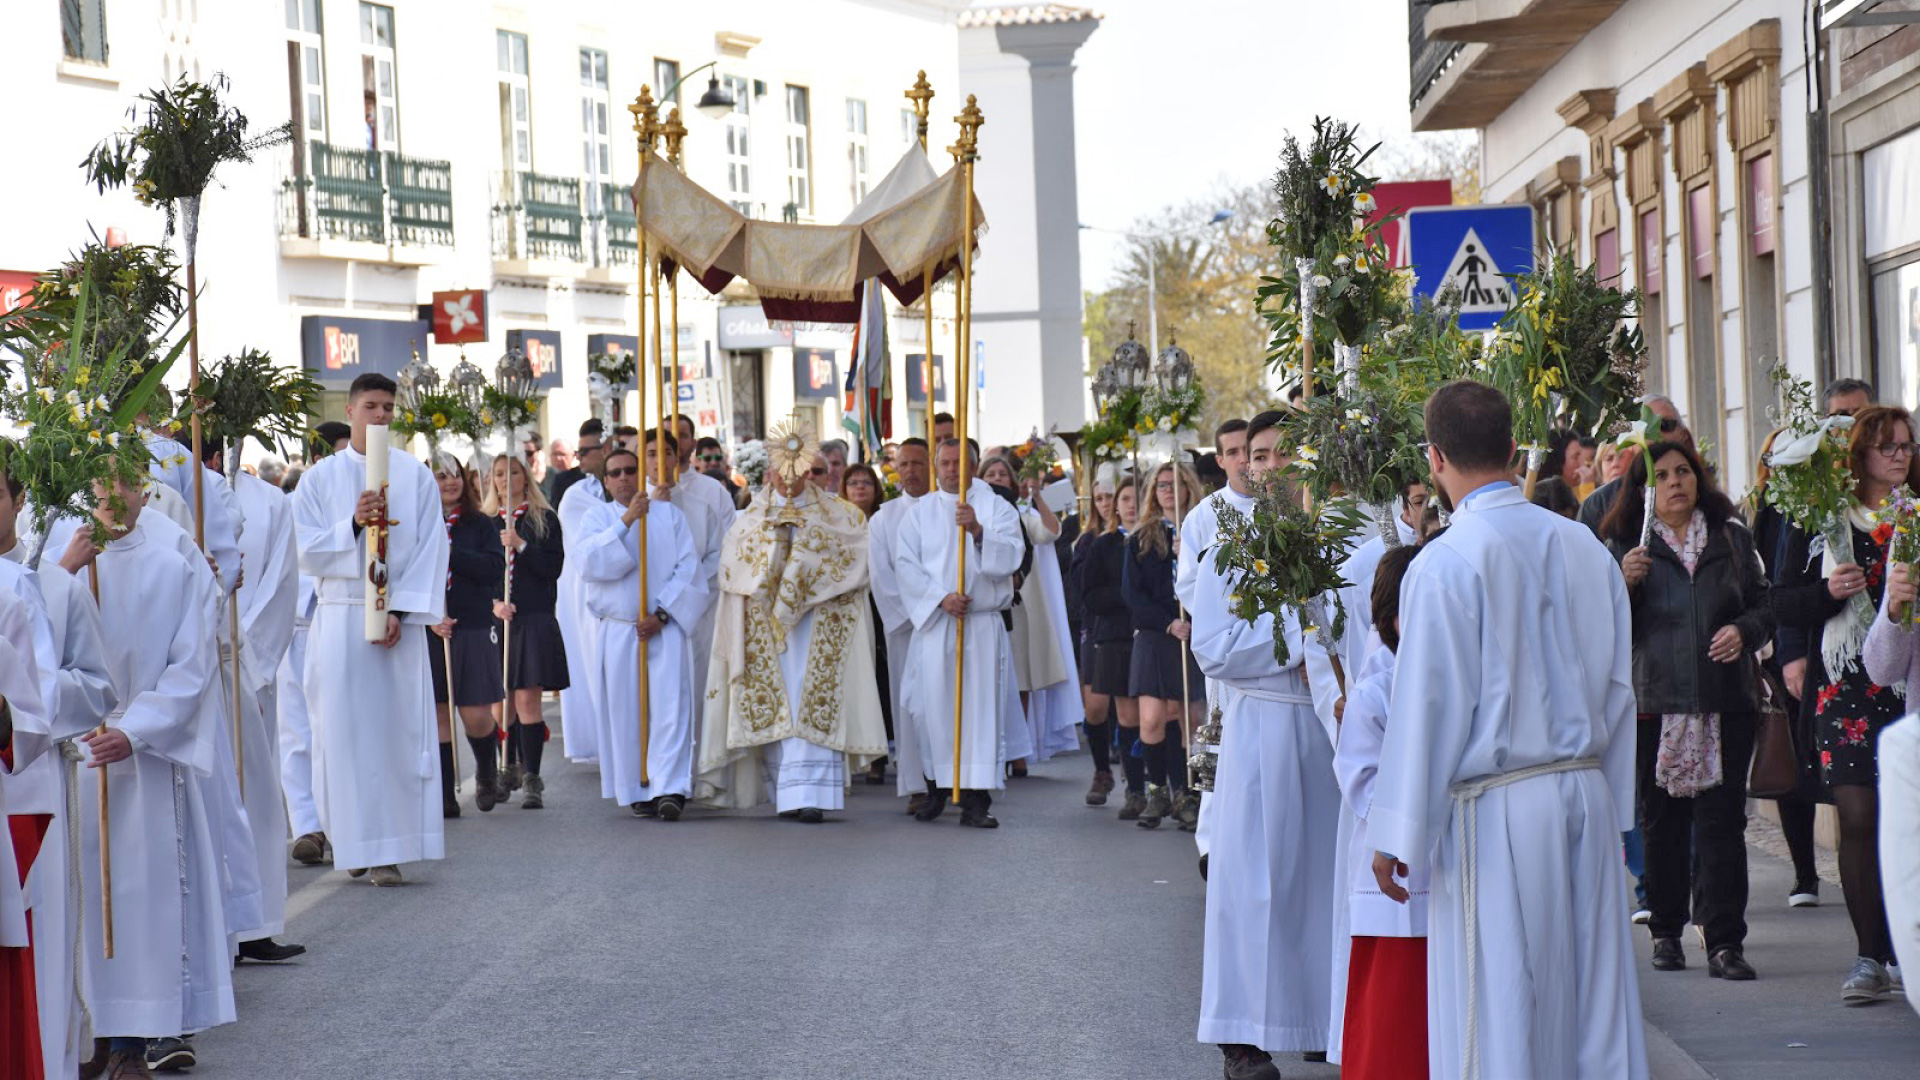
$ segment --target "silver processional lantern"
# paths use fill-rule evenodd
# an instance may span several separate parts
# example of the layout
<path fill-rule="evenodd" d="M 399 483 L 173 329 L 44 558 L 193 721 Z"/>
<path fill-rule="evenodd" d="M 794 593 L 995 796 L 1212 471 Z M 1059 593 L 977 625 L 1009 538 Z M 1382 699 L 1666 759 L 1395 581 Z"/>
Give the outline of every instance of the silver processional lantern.
<path fill-rule="evenodd" d="M 1153 375 L 1154 382 L 1161 390 L 1171 393 L 1183 391 L 1191 385 L 1194 379 L 1194 365 L 1188 353 L 1175 342 L 1174 336 L 1170 331 L 1168 345 L 1161 351 L 1154 366 Z"/>
<path fill-rule="evenodd" d="M 450 393 L 472 414 L 477 416 L 484 407 L 484 391 L 487 385 L 487 380 L 483 372 L 471 362 L 463 358 L 453 367 L 448 380 Z"/>
<path fill-rule="evenodd" d="M 537 379 L 531 363 L 523 350 L 515 348 L 503 353 L 496 367 L 496 383 L 503 394 L 516 399 L 530 399 L 536 390 Z"/>
<path fill-rule="evenodd" d="M 439 376 L 436 370 L 424 360 L 416 348 L 413 352 L 410 361 L 397 373 L 396 380 L 398 402 L 401 408 L 418 413 L 422 400 L 436 392 L 439 384 Z"/>

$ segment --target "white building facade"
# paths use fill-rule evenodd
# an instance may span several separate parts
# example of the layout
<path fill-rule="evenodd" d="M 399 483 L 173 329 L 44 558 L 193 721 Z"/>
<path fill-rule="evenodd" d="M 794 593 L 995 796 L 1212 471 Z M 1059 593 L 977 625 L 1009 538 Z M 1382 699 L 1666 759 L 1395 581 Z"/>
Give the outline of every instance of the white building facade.
<path fill-rule="evenodd" d="M 741 0 L 720 6 L 561 0 L 540 4 L 454 0 L 50 0 L 21 5 L 0 48 L 0 93 L 16 105 L 15 143 L 34 164 L 0 177 L 11 218 L 0 240 L 0 289 L 21 287 L 96 233 L 161 243 L 162 216 L 123 193 L 96 194 L 74 166 L 98 140 L 122 126 L 136 95 L 180 76 L 231 78 L 230 100 L 261 130 L 292 120 L 294 143 L 222 173 L 205 201 L 199 247 L 203 358 L 254 346 L 309 369 L 337 394 L 361 371 L 396 372 L 416 346 L 444 375 L 462 347 L 431 343 L 426 307 L 436 290 L 485 290 L 489 339 L 463 348 L 487 373 L 507 347 L 524 348 L 541 374 L 543 436 L 570 440 L 591 409 L 585 391 L 589 354 L 635 348 L 637 239 L 629 194 L 638 152 L 629 105 L 644 83 L 655 94 L 706 63 L 667 103 L 681 106 L 685 168 L 696 181 L 752 217 L 838 223 L 915 140 L 913 109 L 903 94 L 922 68 L 935 91 L 928 145 L 936 168 L 945 168 L 974 68 L 982 72 L 981 200 L 994 231 L 980 251 L 976 325 L 993 369 L 977 403 L 985 439 L 1012 438 L 1035 426 L 1081 424 L 1078 269 L 1071 163 L 1071 66 L 1054 58 L 1052 108 L 1009 94 L 1009 57 L 961 40 L 1029 24 L 1052 7 L 968 13 L 966 0 Z M 684 277 L 665 346 L 681 363 L 682 406 L 703 433 L 737 442 L 797 410 L 826 434 L 839 434 L 851 328 L 769 325 L 744 284 L 713 297 Z M 923 433 L 919 356 L 926 351 L 924 311 L 889 309 L 895 439 Z M 943 408 L 955 348 L 952 289 L 934 296 L 938 408 Z M 1066 146 L 1065 211 L 1060 210 L 1058 161 L 1036 163 L 1026 109 L 1041 109 L 1045 139 Z M 712 118 L 693 108 L 713 77 L 733 96 L 733 111 Z M 1045 190 L 1067 231 L 1019 228 Z M 1060 363 L 1072 376 L 1013 378 Z M 1071 264 L 1070 305 L 1061 298 L 1062 259 Z M 1068 318 L 1075 332 L 1069 356 L 1056 324 Z"/>
<path fill-rule="evenodd" d="M 1484 201 L 1534 204 L 1541 238 L 1643 292 L 1642 330 L 1650 346 L 1649 387 L 1674 397 L 1736 495 L 1750 484 L 1774 395 L 1766 370 L 1776 357 L 1818 385 L 1846 376 L 1870 379 L 1886 403 L 1920 405 L 1920 215 L 1909 208 L 1920 181 L 1920 26 L 1845 27 L 1837 9 L 1874 9 L 1875 3 L 1818 3 L 1825 25 L 1808 40 L 1805 5 L 1795 0 L 1449 0 L 1412 7 L 1412 114 L 1415 130 L 1479 129 Z"/>

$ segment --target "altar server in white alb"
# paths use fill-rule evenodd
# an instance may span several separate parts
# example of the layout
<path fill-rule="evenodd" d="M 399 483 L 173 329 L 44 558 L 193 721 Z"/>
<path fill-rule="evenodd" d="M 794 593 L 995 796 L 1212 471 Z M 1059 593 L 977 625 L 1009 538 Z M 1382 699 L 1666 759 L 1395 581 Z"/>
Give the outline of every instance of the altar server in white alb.
<path fill-rule="evenodd" d="M 43 690 L 54 691 L 39 664 L 49 647 L 45 613 L 13 592 L 0 590 L 0 1076 L 41 1077 L 44 1066 L 32 939 L 29 930 L 32 908 L 23 886 L 46 833 L 47 815 L 15 805 L 21 773 L 52 753 L 51 712 L 43 698 Z"/>
<path fill-rule="evenodd" d="M 603 796 L 630 807 L 636 816 L 677 821 L 693 788 L 693 738 L 700 694 L 692 682 L 693 662 L 687 632 L 708 604 L 699 573 L 699 557 L 683 515 L 671 504 L 648 498 L 643 490 L 639 456 L 621 447 L 607 453 L 604 476 L 611 502 L 594 504 L 582 522 L 579 548 L 584 593 L 592 620 L 589 649 L 598 668 L 592 676 L 599 723 L 597 738 Z M 645 783 L 641 776 L 639 647 L 646 640 L 649 683 Z M 639 591 L 639 521 L 645 516 L 648 612 L 641 614 Z"/>
<path fill-rule="evenodd" d="M 349 393 L 350 445 L 310 468 L 294 493 L 294 517 L 301 569 L 316 578 L 317 606 L 309 632 L 306 680 L 313 740 L 313 782 L 319 816 L 336 865 L 357 877 L 371 869 L 373 885 L 400 885 L 399 863 L 443 858 L 443 822 L 438 786 L 438 744 L 426 636 L 416 628 L 438 624 L 443 616 L 449 551 L 435 479 L 426 466 L 397 448 L 389 449 L 387 497 L 367 489 L 367 430 L 391 424 L 395 386 L 386 376 L 365 373 L 354 380 Z M 383 518 L 392 523 L 387 535 L 387 636 L 380 643 L 367 641 L 364 610 L 367 567 L 362 531 Z"/>
<path fill-rule="evenodd" d="M 867 598 L 867 521 L 858 506 L 809 484 L 809 467 L 820 461 L 808 431 L 776 429 L 770 439 L 774 468 L 761 495 L 737 518 L 727 538 L 718 582 L 721 590 L 709 685 L 706 689 L 699 752 L 700 798 L 718 807 L 747 808 L 771 800 L 781 816 L 817 825 L 828 811 L 843 810 L 849 763 L 859 769 L 885 753 L 885 730 L 873 665 L 872 627 Z"/>
<path fill-rule="evenodd" d="M 280 489 L 241 469 L 234 473 L 233 492 L 243 520 L 239 543 L 242 560 L 241 584 L 234 594 L 241 640 L 240 658 L 242 731 L 239 738 L 240 788 L 252 836 L 261 886 L 261 925 L 237 936 L 240 959 L 257 962 L 280 962 L 305 953 L 304 946 L 277 943 L 273 938 L 284 931 L 287 890 L 287 812 L 281 789 L 275 674 L 290 646 L 298 597 L 297 550 L 294 542 L 290 499 Z M 225 449 L 217 439 L 205 442 L 208 467 L 222 473 Z"/>
<path fill-rule="evenodd" d="M 194 535 L 195 478 L 197 469 L 202 492 L 205 555 L 213 560 L 223 591 L 230 595 L 241 572 L 239 537 L 244 528 L 240 507 L 232 490 L 218 472 L 192 460 L 190 450 L 167 431 L 161 422 L 152 422 L 143 437 L 150 455 L 149 472 L 153 479 L 184 499 L 189 519 L 184 523 L 190 535 Z M 165 418 L 173 413 L 171 393 L 163 386 L 156 386 L 148 414 Z"/>
<path fill-rule="evenodd" d="M 82 991 L 71 953 L 73 940 L 81 931 L 68 912 L 78 910 L 77 888 L 69 876 L 69 829 L 81 827 L 66 814 L 68 777 L 59 753 L 48 751 L 19 771 L 8 793 L 9 813 L 51 815 L 38 854 L 24 883 L 26 903 L 33 916 L 34 963 L 41 1050 L 47 1077 L 71 1077 L 88 1054 L 82 1052 Z M 40 571 L 26 569 L 27 547 L 16 532 L 23 490 L 11 477 L 0 477 L 0 576 L 11 577 L 15 595 L 44 614 L 50 661 L 43 659 L 40 646 L 34 650 L 42 672 L 43 702 L 50 707 L 50 735 L 57 740 L 69 739 L 96 727 L 117 702 L 103 652 L 98 611 L 86 587 L 72 576 L 85 565 L 93 546 L 85 542 L 43 552 Z"/>
<path fill-rule="evenodd" d="M 1192 650 L 1206 676 L 1213 681 L 1223 713 L 1216 779 L 1210 805 L 1210 847 L 1198 1040 L 1221 1045 L 1230 1080 L 1272 1080 L 1280 1075 L 1269 1056 L 1276 1051 L 1320 1052 L 1326 1049 L 1332 957 L 1334 851 L 1340 799 L 1332 771 L 1333 746 L 1314 709 L 1303 670 L 1309 646 L 1294 615 L 1244 620 L 1230 605 L 1236 582 L 1218 573 L 1211 558 L 1199 558 L 1191 595 Z M 1270 410 L 1255 416 L 1247 429 L 1250 471 L 1256 478 L 1275 466 L 1281 414 Z M 1286 644 L 1286 662 L 1276 660 L 1274 645 L 1277 634 Z"/>
<path fill-rule="evenodd" d="M 901 525 L 895 564 L 902 604 L 913 627 L 902 699 L 926 772 L 926 799 L 916 817 L 927 823 L 941 816 L 954 785 L 954 692 L 960 626 L 964 623 L 963 715 L 960 750 L 961 825 L 996 829 L 989 791 L 1004 788 L 1004 741 L 1009 724 L 1017 724 L 1024 745 L 1025 725 L 1014 686 L 1010 640 L 1004 616 L 1014 599 L 1013 579 L 1025 554 L 1023 530 L 1016 509 L 976 476 L 971 476 L 965 505 L 959 499 L 962 452 L 977 459 L 977 452 L 950 438 L 938 448 L 935 473 L 940 487 L 914 505 Z M 962 543 L 966 544 L 965 581 L 959 578 Z"/>
<path fill-rule="evenodd" d="M 1617 836 L 1634 823 L 1635 699 L 1631 677 L 1631 613 L 1622 574 L 1589 530 L 1528 502 L 1511 481 L 1511 411 L 1498 390 L 1461 380 L 1438 389 L 1424 407 L 1430 469 L 1452 514 L 1451 528 L 1422 552 L 1401 587 L 1401 636 L 1391 706 L 1367 823 L 1376 879 L 1389 897 L 1406 895 L 1392 877 L 1410 863 L 1431 868 L 1428 956 L 1429 1063 L 1432 1077 L 1645 1078 L 1648 1070 Z"/>
<path fill-rule="evenodd" d="M 869 571 L 871 595 L 886 639 L 890 702 L 894 725 L 893 757 L 899 795 L 924 798 L 926 788 L 916 726 L 904 720 L 905 673 L 913 627 L 902 598 L 896 565 L 899 531 L 909 512 L 929 491 L 929 456 L 925 440 L 910 437 L 897 446 L 894 463 L 902 494 L 882 504 L 868 522 Z"/>
<path fill-rule="evenodd" d="M 81 573 L 97 578 L 106 657 L 120 701 L 102 731 L 81 738 L 90 759 L 81 788 L 81 807 L 95 808 L 99 784 L 108 785 L 115 957 L 105 958 L 99 818 L 96 813 L 81 811 L 84 941 L 90 1009 L 100 1062 L 109 1076 L 144 1074 L 145 1041 L 198 1032 L 234 1019 L 220 863 L 200 782 L 217 767 L 216 742 L 225 737 L 203 702 L 215 681 L 218 646 L 202 613 L 213 609 L 212 576 L 163 540 L 156 540 L 143 516 L 141 487 L 122 483 L 102 495 L 98 516 L 115 536 Z"/>

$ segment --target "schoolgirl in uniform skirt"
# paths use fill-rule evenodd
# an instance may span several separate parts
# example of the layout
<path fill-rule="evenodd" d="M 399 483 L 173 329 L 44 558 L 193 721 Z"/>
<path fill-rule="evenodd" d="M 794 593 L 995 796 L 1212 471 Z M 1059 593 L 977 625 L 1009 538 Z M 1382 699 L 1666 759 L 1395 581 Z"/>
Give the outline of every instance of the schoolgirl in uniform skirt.
<path fill-rule="evenodd" d="M 560 523 L 538 485 L 532 482 L 525 463 L 517 456 L 502 456 L 494 460 L 485 508 L 495 530 L 496 541 L 512 564 L 510 595 L 495 606 L 494 615 L 501 620 L 506 650 L 506 680 L 513 693 L 510 738 L 518 762 L 503 779 L 508 787 L 525 785 L 522 809 L 541 809 L 544 804 L 544 783 L 539 774 L 548 730 L 542 715 L 542 698 L 546 691 L 567 689 L 570 683 L 564 642 L 556 616 L 557 586 L 564 558 Z"/>
<path fill-rule="evenodd" d="M 450 725 L 447 709 L 449 687 L 476 762 L 476 807 L 485 812 L 497 802 L 497 776 L 492 707 L 504 698 L 499 656 L 493 635 L 492 600 L 506 563 L 495 530 L 480 505 L 478 483 L 470 470 L 449 455 L 437 455 L 434 465 L 450 547 L 445 622 L 427 629 L 434 698 L 439 707 L 441 771 L 444 817 L 459 817 Z M 450 653 L 452 681 L 447 674 Z"/>
<path fill-rule="evenodd" d="M 1122 820 L 1135 820 L 1146 805 L 1144 762 L 1133 753 L 1139 723 L 1138 704 L 1131 695 L 1130 680 L 1133 626 L 1122 588 L 1124 550 L 1136 503 L 1134 482 L 1129 477 L 1116 484 L 1096 483 L 1090 530 L 1075 543 L 1071 577 L 1075 602 L 1080 607 L 1083 638 L 1080 653 L 1080 678 L 1085 706 L 1087 736 L 1095 768 L 1094 780 L 1085 798 L 1087 805 L 1103 806 L 1114 785 L 1111 766 L 1112 732 L 1110 714 L 1120 726 L 1120 754 L 1126 785 L 1125 801 L 1119 815 Z"/>
<path fill-rule="evenodd" d="M 1196 661 L 1175 632 L 1189 627 L 1174 592 L 1175 557 L 1173 548 L 1180 519 L 1202 495 L 1192 470 L 1169 462 L 1155 469 L 1140 523 L 1124 547 L 1123 590 L 1133 617 L 1134 632 L 1129 689 L 1140 702 L 1141 732 L 1149 784 L 1147 805 L 1136 824 L 1153 829 L 1170 813 L 1187 830 L 1197 823 L 1198 797 L 1186 788 L 1186 758 L 1182 738 L 1182 710 L 1194 726 L 1204 721 L 1205 681 Z"/>

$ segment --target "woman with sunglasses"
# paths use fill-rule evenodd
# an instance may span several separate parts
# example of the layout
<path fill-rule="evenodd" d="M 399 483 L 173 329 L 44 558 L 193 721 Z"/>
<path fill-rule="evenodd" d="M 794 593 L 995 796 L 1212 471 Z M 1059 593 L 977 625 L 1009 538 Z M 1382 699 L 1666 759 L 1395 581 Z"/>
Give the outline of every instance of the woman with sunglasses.
<path fill-rule="evenodd" d="M 1847 512 L 1851 538 L 1850 551 L 1828 551 L 1808 560 L 1789 557 L 1773 599 L 1781 624 L 1806 627 L 1810 633 L 1803 712 L 1813 729 L 1819 772 L 1832 793 L 1840 822 L 1840 876 L 1857 943 L 1857 958 L 1841 989 L 1844 1004 L 1872 1004 L 1903 988 L 1893 952 L 1882 886 L 1878 851 L 1877 742 L 1881 731 L 1905 712 L 1906 704 L 1888 686 L 1905 676 L 1909 665 L 1876 649 L 1875 663 L 1863 663 L 1863 647 L 1884 615 L 1861 620 L 1852 601 L 1863 594 L 1879 610 L 1886 584 L 1889 529 L 1880 528 L 1875 515 L 1896 485 L 1920 491 L 1920 460 L 1916 460 L 1912 417 L 1905 409 L 1875 406 L 1856 414 L 1850 440 L 1850 460 L 1856 495 Z M 1884 631 L 1877 645 L 1889 644 Z"/>
<path fill-rule="evenodd" d="M 493 614 L 511 630 L 507 635 L 506 682 L 512 694 L 509 735 L 519 760 L 501 784 L 500 801 L 507 800 L 516 771 L 525 790 L 521 809 L 541 809 L 544 805 L 544 783 L 539 773 L 548 730 L 542 714 L 542 696 L 549 690 L 564 690 L 570 686 L 565 646 L 556 615 L 559 579 L 564 560 L 561 524 L 522 460 L 502 457 L 494 460 L 485 510 L 497 531 L 496 539 L 511 567 L 511 593 L 493 604 Z"/>

